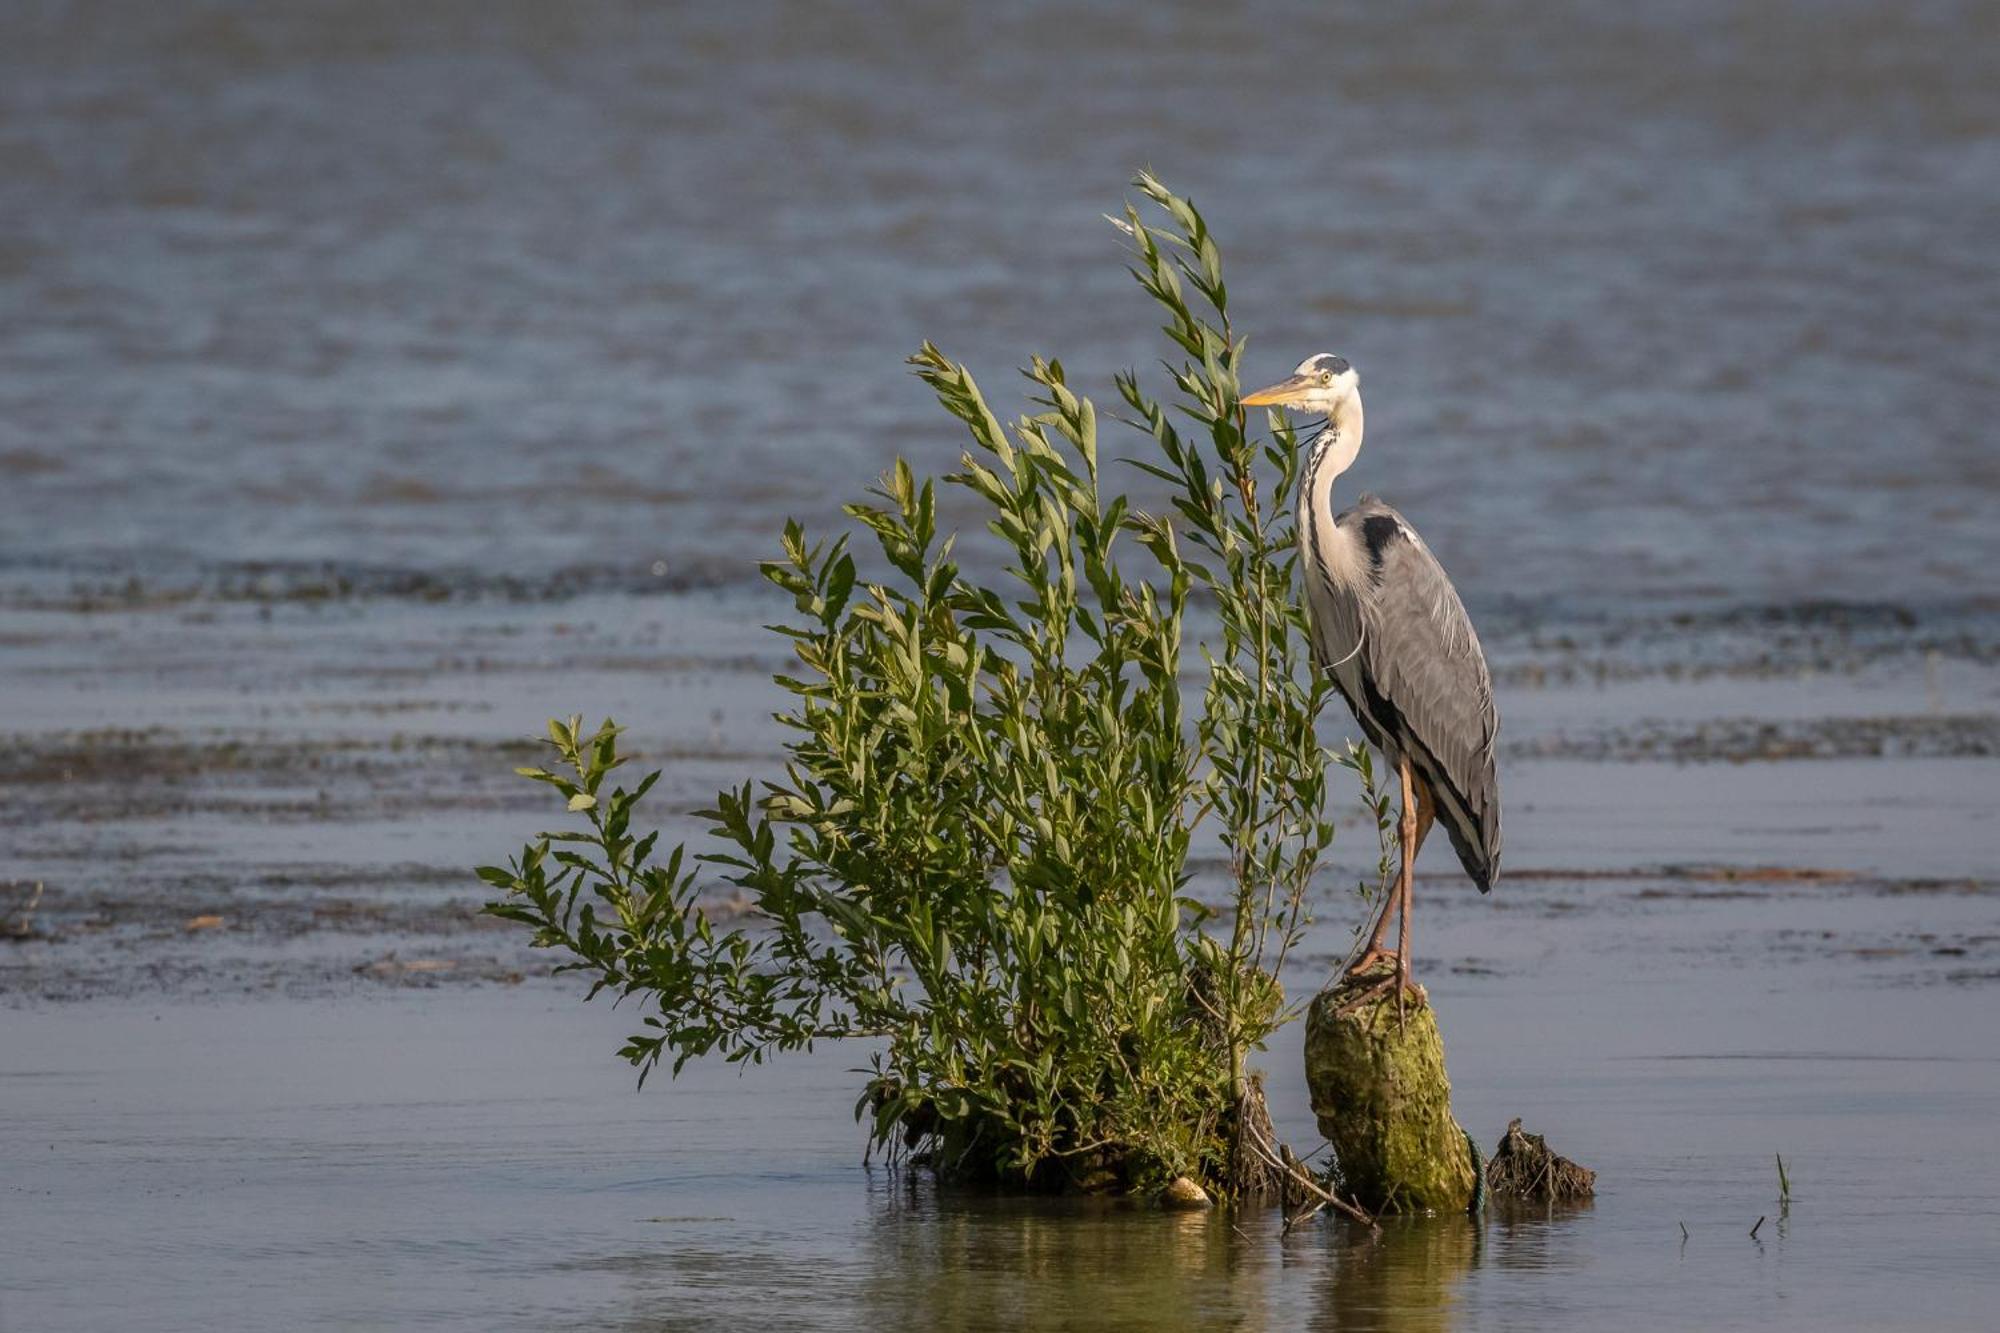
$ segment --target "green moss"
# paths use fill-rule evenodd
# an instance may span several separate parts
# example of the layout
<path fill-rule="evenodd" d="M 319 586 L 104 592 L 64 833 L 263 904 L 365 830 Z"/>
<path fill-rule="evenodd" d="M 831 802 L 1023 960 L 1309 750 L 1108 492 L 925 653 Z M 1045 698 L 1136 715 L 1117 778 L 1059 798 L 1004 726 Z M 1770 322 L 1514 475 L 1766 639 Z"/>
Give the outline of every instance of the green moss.
<path fill-rule="evenodd" d="M 1307 1018 L 1305 1049 L 1307 1080 L 1318 1125 L 1334 1147 L 1343 1186 L 1363 1206 L 1378 1212 L 1460 1212 L 1470 1207 L 1477 1182 L 1464 1132 L 1452 1116 L 1442 1043 L 1431 1008 L 1419 989 L 1404 998 L 1401 1016 L 1393 990 L 1354 1003 L 1358 994 L 1380 977 L 1372 973 L 1357 986 L 1351 978 L 1315 999 Z"/>

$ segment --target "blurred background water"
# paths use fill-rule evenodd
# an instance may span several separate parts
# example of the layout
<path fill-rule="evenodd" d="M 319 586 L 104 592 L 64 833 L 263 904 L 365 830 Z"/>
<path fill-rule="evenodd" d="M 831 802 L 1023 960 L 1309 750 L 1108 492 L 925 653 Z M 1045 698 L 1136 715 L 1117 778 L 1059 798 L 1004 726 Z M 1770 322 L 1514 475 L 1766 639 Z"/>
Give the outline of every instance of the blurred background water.
<path fill-rule="evenodd" d="M 0 1328 L 466 1326 L 1580 1327 L 1985 1327 L 1998 1289 L 2000 1167 L 1983 1145 L 2000 1092 L 1991 1002 L 2000 978 L 2000 593 L 2000 372 L 2000 8 L 1979 2 L 1206 4 L 91 3 L 15 0 L 0 12 L 0 747 Z M 665 776 L 653 812 L 663 822 L 777 763 L 775 601 L 754 571 L 788 514 L 820 529 L 895 454 L 948 471 L 963 440 L 899 363 L 926 336 L 969 363 L 1000 405 L 1030 354 L 1057 355 L 1102 403 L 1121 367 L 1153 377 L 1165 345 L 1104 221 L 1139 166 L 1197 199 L 1222 242 L 1256 379 L 1334 349 L 1360 368 L 1372 429 L 1346 489 L 1382 492 L 1423 528 L 1479 621 L 1500 685 L 1509 878 L 1479 901 L 1434 847 L 1419 968 L 1443 1015 L 1463 1119 L 1487 1143 L 1515 1113 L 1602 1173 L 1594 1211 L 1419 1227 L 1384 1237 L 941 1196 L 857 1171 L 851 1053 L 634 1096 L 611 1052 L 630 1015 L 580 1009 L 515 935 L 481 920 L 469 865 L 499 858 L 553 814 L 508 774 L 548 714 L 615 711 Z M 1343 834 L 1288 986 L 1310 989 L 1342 950 L 1374 846 Z M 1294 1044 L 1268 1056 L 1281 1129 L 1311 1145 Z M 1800 1157 L 1796 1210 L 1748 1238 L 1774 1199 L 1770 1152 Z"/>
<path fill-rule="evenodd" d="M 1226 248 L 1238 321 L 1273 376 L 1311 350 L 1340 349 L 1361 368 L 1373 430 L 1355 484 L 1390 495 L 1422 525 L 1477 609 L 1504 600 L 1947 600 L 1992 592 L 2000 318 L 2000 104 L 1991 67 L 2000 11 L 1977 3 L 1607 6 L 1447 2 L 1402 7 L 1253 5 L 14 4 L 0 63 L 0 466 L 9 494 L 0 576 L 17 585 L 50 571 L 171 586 L 299 561 L 407 581 L 744 581 L 785 513 L 820 519 L 894 451 L 943 469 L 961 444 L 899 360 L 933 336 L 1003 393 L 1030 353 L 1059 354 L 1103 398 L 1116 368 L 1151 368 L 1163 345 L 1102 221 L 1143 164 L 1205 206 Z"/>

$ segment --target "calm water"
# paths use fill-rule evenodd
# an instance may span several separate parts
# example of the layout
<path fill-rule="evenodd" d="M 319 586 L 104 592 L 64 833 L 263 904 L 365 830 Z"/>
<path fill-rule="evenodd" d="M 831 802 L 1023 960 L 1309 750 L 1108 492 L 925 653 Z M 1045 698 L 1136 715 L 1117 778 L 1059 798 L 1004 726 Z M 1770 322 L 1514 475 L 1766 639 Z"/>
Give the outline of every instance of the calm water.
<path fill-rule="evenodd" d="M 859 1053 L 828 1051 L 749 1075 L 699 1067 L 671 1090 L 636 1094 L 608 1053 L 630 1018 L 533 991 L 349 996 L 345 1000 L 63 1005 L 16 1024 L 0 1058 L 0 1151 L 9 1162 L 0 1325 L 12 1329 L 422 1326 L 496 1328 L 1598 1328 L 1622 1319 L 1650 1328 L 1987 1328 L 2000 1293 L 2000 1168 L 1990 1147 L 2000 1068 L 1989 988 L 1951 984 L 1927 969 L 1763 949 L 1763 938 L 1807 911 L 1846 940 L 1919 922 L 1931 930 L 1992 928 L 1992 899 L 1886 900 L 1815 889 L 1811 904 L 1622 898 L 1583 909 L 1571 896 L 1521 888 L 1500 920 L 1461 900 L 1426 917 L 1433 951 L 1481 950 L 1479 966 L 1433 967 L 1462 1119 L 1489 1139 L 1516 1113 L 1602 1172 L 1595 1205 L 1569 1213 L 1392 1223 L 1377 1242 L 1341 1224 L 1316 1224 L 1281 1238 L 1270 1215 L 1189 1217 L 1106 1205 L 937 1195 L 923 1180 L 863 1170 L 851 1112 Z M 1313 1143 L 1294 1038 L 1266 1056 L 1284 1133 Z M 1794 1200 L 1780 1208 L 1773 1153 L 1784 1152 Z"/>
<path fill-rule="evenodd" d="M 2000 8 L 1976 4 L 1324 6 L 28 4 L 0 18 L 0 905 L 0 1027 L 0 1328 L 695 1327 L 1984 1328 L 2000 1298 L 2000 1027 L 1999 523 L 2000 295 Z M 481 927 L 467 865 L 501 855 L 552 815 L 506 773 L 548 714 L 615 711 L 666 774 L 660 819 L 774 764 L 772 604 L 753 572 L 785 514 L 819 525 L 896 452 L 943 471 L 962 446 L 899 360 L 925 336 L 969 361 L 1000 402 L 1030 353 L 1056 353 L 1103 400 L 1116 368 L 1153 366 L 1162 346 L 1101 214 L 1141 164 L 1198 198 L 1222 241 L 1257 369 L 1337 348 L 1362 369 L 1372 431 L 1354 478 L 1416 519 L 1478 615 L 1500 679 L 1511 879 L 1488 901 L 1463 891 L 1445 853 L 1426 860 L 1418 966 L 1442 1009 L 1461 1119 L 1488 1143 L 1515 1114 L 1601 1173 L 1602 1197 L 1581 1213 L 1397 1226 L 1373 1244 L 1341 1228 L 946 1195 L 859 1167 L 851 1051 L 636 1094 L 610 1053 L 631 1015 L 578 1006 L 511 934 Z M 1311 988 L 1343 945 L 1368 839 L 1343 838 L 1294 987 Z M 1295 1043 L 1267 1055 L 1281 1128 L 1313 1146 Z M 1795 1201 L 1780 1215 L 1772 1153 L 1793 1165 Z"/>

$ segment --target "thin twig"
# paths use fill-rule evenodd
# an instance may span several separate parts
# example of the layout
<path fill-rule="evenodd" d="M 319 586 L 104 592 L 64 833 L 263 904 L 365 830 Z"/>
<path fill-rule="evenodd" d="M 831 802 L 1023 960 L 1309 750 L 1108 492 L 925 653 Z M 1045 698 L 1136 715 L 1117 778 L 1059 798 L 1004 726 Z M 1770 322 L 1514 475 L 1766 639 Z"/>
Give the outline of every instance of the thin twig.
<path fill-rule="evenodd" d="M 1749 1234 L 1752 1239 L 1755 1239 L 1759 1230 L 1766 1219 L 1765 1217 L 1760 1215 L 1756 1222 L 1751 1229 Z"/>
<path fill-rule="evenodd" d="M 1294 1163 L 1288 1164 L 1275 1155 L 1267 1141 L 1255 1126 L 1245 1126 L 1251 1132 L 1246 1136 L 1252 1147 L 1268 1164 L 1288 1176 L 1321 1201 L 1323 1206 L 1331 1206 L 1354 1220 L 1373 1227 L 1377 1225 L 1376 1219 L 1358 1205 L 1343 1199 L 1322 1187 L 1312 1176 Z"/>
<path fill-rule="evenodd" d="M 1281 1237 L 1287 1235 L 1298 1226 L 1318 1215 L 1327 1206 L 1322 1202 L 1313 1202 L 1298 1212 L 1286 1216 L 1281 1227 Z"/>

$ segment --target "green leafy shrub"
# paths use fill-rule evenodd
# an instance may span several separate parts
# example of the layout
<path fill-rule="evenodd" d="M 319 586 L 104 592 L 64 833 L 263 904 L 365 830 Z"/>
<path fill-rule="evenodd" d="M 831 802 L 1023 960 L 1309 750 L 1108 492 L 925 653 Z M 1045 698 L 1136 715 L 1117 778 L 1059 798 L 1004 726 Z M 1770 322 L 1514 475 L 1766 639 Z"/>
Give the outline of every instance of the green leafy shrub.
<path fill-rule="evenodd" d="M 975 496 L 1009 561 L 999 587 L 967 574 L 936 527 L 936 484 L 899 463 L 849 514 L 877 548 L 864 568 L 845 536 L 815 543 L 793 522 L 764 574 L 793 598 L 794 618 L 776 627 L 795 655 L 783 776 L 722 794 L 705 812 L 715 848 L 698 856 L 633 832 L 633 810 L 658 775 L 617 786 L 618 728 L 552 722 L 553 767 L 522 772 L 554 787 L 589 828 L 545 835 L 481 877 L 505 893 L 488 910 L 526 925 L 602 988 L 646 998 L 645 1020 L 621 1053 L 642 1071 L 712 1053 L 740 1062 L 847 1036 L 880 1041 L 860 1107 L 877 1145 L 919 1153 L 946 1172 L 1038 1184 L 1147 1187 L 1182 1173 L 1227 1190 L 1248 1053 L 1291 1016 L 1275 975 L 1304 926 L 1307 887 L 1335 832 L 1326 816 L 1328 759 L 1314 727 L 1325 694 L 1309 668 L 1306 628 L 1292 593 L 1297 456 L 1288 430 L 1259 443 L 1238 400 L 1242 342 L 1231 332 L 1219 254 L 1197 210 L 1145 175 L 1136 182 L 1160 220 L 1125 211 L 1135 277 L 1167 314 L 1173 411 L 1125 374 L 1116 387 L 1149 456 L 1136 464 L 1169 487 L 1171 513 L 1140 514 L 1101 476 L 1098 410 L 1072 390 L 1058 361 L 1034 361 L 1030 411 L 1004 427 L 967 371 L 926 343 L 911 364 L 971 436 L 959 472 L 942 480 Z M 1212 614 L 1200 708 L 1188 714 L 1181 684 L 1190 598 Z M 1230 891 L 1218 906 L 1191 897 L 1189 862 L 1198 832 L 1220 838 Z M 748 896 L 744 924 L 725 930 L 704 910 L 697 862 Z"/>

